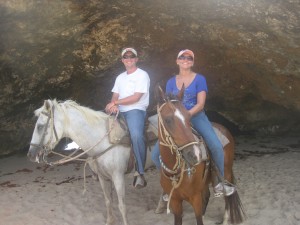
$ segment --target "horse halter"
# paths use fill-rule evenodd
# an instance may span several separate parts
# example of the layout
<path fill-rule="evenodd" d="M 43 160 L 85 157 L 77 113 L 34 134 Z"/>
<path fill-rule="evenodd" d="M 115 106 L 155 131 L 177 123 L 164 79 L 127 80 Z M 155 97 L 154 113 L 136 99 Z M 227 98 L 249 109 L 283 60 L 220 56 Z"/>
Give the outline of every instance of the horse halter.
<path fill-rule="evenodd" d="M 58 137 L 57 132 L 55 128 L 54 119 L 54 107 L 53 105 L 50 111 L 50 112 L 51 113 L 42 111 L 41 113 L 48 117 L 47 121 L 44 127 L 42 137 L 39 144 L 31 143 L 30 142 L 30 146 L 37 147 L 37 148 L 42 150 L 43 156 L 43 161 L 47 163 L 45 156 L 48 155 L 50 150 L 51 150 L 50 145 L 51 141 L 52 143 L 53 136 L 53 132 L 54 134 L 57 142 L 59 140 Z M 44 146 L 43 143 L 46 135 L 46 131 L 50 122 L 51 118 L 52 119 L 51 126 L 51 135 L 49 140 Z"/>
<path fill-rule="evenodd" d="M 181 151 L 187 147 L 191 145 L 198 144 L 198 142 L 197 141 L 193 141 L 188 143 L 184 145 L 179 147 L 175 142 L 173 138 L 169 133 L 165 127 L 162 119 L 161 112 L 162 108 L 169 102 L 165 102 L 160 106 L 161 107 L 157 106 L 158 120 L 159 122 L 158 127 L 161 134 L 163 133 L 166 135 L 161 135 L 162 139 L 160 142 L 160 144 L 170 148 L 171 152 L 176 154 L 176 163 L 172 169 L 167 168 L 160 156 L 160 162 L 162 166 L 168 173 L 173 174 L 177 174 L 179 170 L 181 167 L 182 154 Z M 179 102 L 179 100 L 170 100 L 170 102 Z"/>

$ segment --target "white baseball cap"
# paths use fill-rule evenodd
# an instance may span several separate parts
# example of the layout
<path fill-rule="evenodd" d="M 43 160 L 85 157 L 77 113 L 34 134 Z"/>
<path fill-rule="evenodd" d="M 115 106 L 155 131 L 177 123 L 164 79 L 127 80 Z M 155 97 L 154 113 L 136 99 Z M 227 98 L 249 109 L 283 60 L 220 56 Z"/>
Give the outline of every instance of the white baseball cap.
<path fill-rule="evenodd" d="M 131 52 L 136 56 L 137 56 L 137 51 L 135 49 L 131 48 L 126 48 L 122 50 L 121 57 L 122 55 L 122 58 L 125 53 L 130 51 Z"/>
<path fill-rule="evenodd" d="M 193 57 L 194 60 L 194 55 L 193 51 L 192 51 L 188 49 L 184 49 L 186 50 L 181 50 L 178 55 L 177 58 L 178 58 L 185 53 L 188 54 Z"/>

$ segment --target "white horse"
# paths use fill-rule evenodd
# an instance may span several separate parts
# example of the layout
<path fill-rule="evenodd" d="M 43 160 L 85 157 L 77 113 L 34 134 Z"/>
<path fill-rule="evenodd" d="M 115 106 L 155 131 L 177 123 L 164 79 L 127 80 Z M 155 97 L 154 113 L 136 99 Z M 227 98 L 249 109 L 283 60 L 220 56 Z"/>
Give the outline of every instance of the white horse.
<path fill-rule="evenodd" d="M 76 102 L 68 100 L 64 102 L 58 102 L 55 100 L 45 100 L 44 104 L 40 109 L 35 110 L 35 114 L 38 118 L 36 123 L 28 153 L 30 160 L 34 162 L 39 162 L 43 161 L 50 151 L 54 148 L 61 138 L 66 137 L 70 138 L 78 144 L 83 151 L 85 151 L 91 161 L 88 162 L 91 168 L 98 176 L 105 198 L 105 202 L 107 210 L 107 218 L 106 225 L 114 224 L 115 220 L 112 210 L 112 201 L 111 194 L 113 182 L 117 195 L 119 209 L 122 215 L 124 225 L 128 225 L 126 206 L 124 201 L 125 195 L 125 184 L 124 175 L 127 169 L 128 162 L 130 157 L 130 148 L 122 145 L 112 145 L 109 141 L 108 134 L 107 121 L 110 116 L 102 112 L 97 111 L 78 105 Z"/>

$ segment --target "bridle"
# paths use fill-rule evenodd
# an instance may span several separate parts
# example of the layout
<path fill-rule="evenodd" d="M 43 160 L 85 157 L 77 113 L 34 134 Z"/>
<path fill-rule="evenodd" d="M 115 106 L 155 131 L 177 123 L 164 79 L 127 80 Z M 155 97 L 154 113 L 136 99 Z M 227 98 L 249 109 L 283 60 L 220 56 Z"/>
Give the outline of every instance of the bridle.
<path fill-rule="evenodd" d="M 42 111 L 41 114 L 43 114 L 47 116 L 47 121 L 43 130 L 42 138 L 41 139 L 39 144 L 31 143 L 30 142 L 30 146 L 32 146 L 37 147 L 39 151 L 41 148 L 42 154 L 42 159 L 44 163 L 51 166 L 56 165 L 60 165 L 74 160 L 83 161 L 85 162 L 84 167 L 84 193 L 86 189 L 85 185 L 86 181 L 86 165 L 91 161 L 95 160 L 103 155 L 115 146 L 118 144 L 113 144 L 111 145 L 102 152 L 92 157 L 88 157 L 87 159 L 81 159 L 80 157 L 86 154 L 90 151 L 94 149 L 95 145 L 96 146 L 103 141 L 105 137 L 107 137 L 112 130 L 117 119 L 119 113 L 116 114 L 115 117 L 113 125 L 106 133 L 103 137 L 92 146 L 86 150 L 81 153 L 74 156 L 80 148 L 75 151 L 69 155 L 67 156 L 54 152 L 50 145 L 53 139 L 53 134 L 55 135 L 56 141 L 57 143 L 59 140 L 55 126 L 54 121 L 54 104 L 49 112 L 46 112 Z M 47 155 L 51 152 L 64 157 L 64 158 L 59 160 L 55 162 L 48 162 L 46 158 Z M 51 135 L 49 140 L 44 146 L 43 143 L 47 132 L 47 129 L 49 124 L 49 122 L 51 126 L 50 128 L 51 130 Z M 51 124 L 50 120 L 52 121 Z"/>
<path fill-rule="evenodd" d="M 166 129 L 162 119 L 161 112 L 164 106 L 165 106 L 169 103 L 175 102 L 179 102 L 179 100 L 170 100 L 164 103 L 160 106 L 161 107 L 157 106 L 158 122 L 158 127 L 161 139 L 160 144 L 169 148 L 172 154 L 174 154 L 175 152 L 176 158 L 176 162 L 172 169 L 168 168 L 164 163 L 162 160 L 161 156 L 159 157 L 162 169 L 162 173 L 166 178 L 170 179 L 172 186 L 172 188 L 169 194 L 169 199 L 167 205 L 167 213 L 171 212 L 170 211 L 169 207 L 170 203 L 170 199 L 172 198 L 173 191 L 180 186 L 183 180 L 185 170 L 189 176 L 196 171 L 195 167 L 190 168 L 190 167 L 186 168 L 186 163 L 182 156 L 182 150 L 191 145 L 198 144 L 200 144 L 196 141 L 192 141 L 182 146 L 178 146 L 175 142 L 173 138 Z M 165 171 L 171 175 L 167 175 L 164 171 Z M 172 105 L 174 108 L 173 104 Z"/>
<path fill-rule="evenodd" d="M 117 145 L 117 143 L 111 145 L 103 151 L 87 159 L 81 159 L 80 157 L 87 154 L 90 151 L 94 149 L 94 147 L 101 143 L 104 139 L 106 137 L 107 137 L 112 130 L 117 119 L 119 113 L 116 114 L 115 117 L 113 125 L 106 133 L 102 138 L 93 145 L 81 153 L 74 156 L 77 152 L 77 151 L 81 149 L 78 149 L 68 156 L 60 154 L 56 152 L 51 148 L 51 144 L 53 139 L 53 135 L 54 133 L 55 137 L 57 143 L 59 140 L 55 126 L 54 121 L 54 105 L 53 105 L 49 113 L 42 110 L 41 114 L 45 114 L 48 118 L 44 128 L 42 137 L 39 144 L 34 143 L 30 143 L 30 147 L 31 146 L 37 147 L 39 151 L 41 148 L 42 154 L 42 158 L 43 162 L 50 166 L 63 164 L 74 160 L 84 161 L 87 163 L 88 160 L 94 160 L 98 158 L 107 152 L 115 146 Z M 50 153 L 54 153 L 54 154 L 62 156 L 64 158 L 54 162 L 48 162 L 46 158 L 46 156 L 50 154 Z M 48 126 L 50 122 L 51 135 L 49 140 L 44 146 L 43 144 L 47 131 L 46 133 Z"/>
<path fill-rule="evenodd" d="M 170 102 L 179 102 L 179 100 L 169 100 L 169 102 L 164 102 L 161 106 L 157 106 L 158 121 L 158 127 L 160 134 L 164 134 L 165 135 L 160 135 L 162 140 L 160 140 L 160 144 L 167 147 L 171 150 L 171 153 L 176 155 L 176 162 L 173 168 L 171 169 L 169 168 L 165 165 L 160 156 L 160 161 L 162 168 L 171 174 L 178 174 L 180 169 L 182 168 L 182 163 L 183 159 L 182 154 L 182 150 L 191 145 L 198 144 L 200 144 L 196 141 L 192 141 L 182 146 L 178 146 L 175 142 L 173 138 L 166 129 L 162 119 L 161 112 L 164 106 Z"/>
<path fill-rule="evenodd" d="M 43 159 L 44 162 L 47 162 L 45 158 L 49 153 L 50 153 L 51 149 L 50 145 L 53 139 L 53 133 L 57 142 L 59 140 L 55 126 L 54 121 L 54 107 L 53 105 L 50 111 L 51 112 L 47 112 L 43 111 L 40 113 L 43 114 L 48 117 L 47 120 L 47 121 L 44 127 L 42 137 L 39 144 L 34 143 L 30 143 L 30 146 L 37 147 L 38 149 L 42 149 Z M 49 140 L 44 146 L 43 144 L 47 131 L 46 133 L 49 124 L 50 123 L 51 135 Z M 51 124 L 50 121 L 50 119 L 51 120 Z"/>

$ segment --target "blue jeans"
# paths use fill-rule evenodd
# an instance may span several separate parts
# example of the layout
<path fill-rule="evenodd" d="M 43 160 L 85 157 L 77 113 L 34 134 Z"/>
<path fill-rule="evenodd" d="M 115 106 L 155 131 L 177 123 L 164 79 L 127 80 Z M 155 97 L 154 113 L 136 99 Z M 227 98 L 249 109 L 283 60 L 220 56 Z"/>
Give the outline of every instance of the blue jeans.
<path fill-rule="evenodd" d="M 218 169 L 221 175 L 224 177 L 224 156 L 223 147 L 213 128 L 204 111 L 201 111 L 195 115 L 191 118 L 191 122 L 194 129 L 202 136 L 208 147 L 210 151 L 212 158 Z M 158 170 L 161 167 L 159 159 L 160 152 L 159 151 L 159 142 L 157 142 L 152 150 L 151 157 Z"/>
<path fill-rule="evenodd" d="M 146 159 L 146 150 L 144 138 L 144 129 L 145 125 L 146 111 L 136 109 L 125 112 L 121 112 L 121 113 L 124 117 L 127 123 L 133 148 L 133 150 L 136 162 L 136 169 L 139 174 L 142 175 L 144 174 L 144 170 Z"/>
<path fill-rule="evenodd" d="M 152 150 L 151 154 L 151 158 L 157 169 L 160 170 L 161 166 L 159 158 L 160 154 L 159 145 L 159 139 L 154 146 L 154 148 Z"/>
<path fill-rule="evenodd" d="M 208 119 L 204 111 L 201 111 L 195 115 L 191 118 L 191 122 L 193 127 L 203 138 L 208 147 L 211 154 L 211 156 L 221 175 L 224 177 L 224 154 L 223 147 L 213 128 L 211 123 Z"/>

